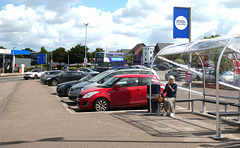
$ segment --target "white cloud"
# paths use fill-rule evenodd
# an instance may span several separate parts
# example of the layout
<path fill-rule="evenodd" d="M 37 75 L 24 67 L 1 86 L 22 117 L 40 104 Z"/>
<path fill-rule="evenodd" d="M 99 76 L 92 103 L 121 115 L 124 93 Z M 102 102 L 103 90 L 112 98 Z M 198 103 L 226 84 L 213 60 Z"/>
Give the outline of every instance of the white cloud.
<path fill-rule="evenodd" d="M 41 46 L 45 46 L 49 50 L 53 50 L 61 46 L 68 49 L 80 43 L 84 45 L 85 29 L 84 23 L 89 23 L 87 43 L 92 52 L 96 47 L 106 48 L 107 45 L 108 50 L 115 50 L 123 48 L 133 48 L 135 44 L 143 42 L 148 45 L 154 45 L 158 42 L 171 42 L 180 43 L 187 42 L 187 40 L 176 40 L 172 39 L 172 18 L 174 6 L 185 6 L 192 7 L 192 35 L 193 41 L 197 40 L 209 35 L 214 34 L 226 35 L 238 33 L 240 21 L 235 15 L 240 13 L 240 7 L 235 2 L 224 0 L 204 0 L 200 1 L 190 0 L 128 0 L 124 8 L 120 8 L 113 13 L 101 11 L 95 8 L 82 5 L 75 5 L 78 0 L 12 0 L 21 3 L 17 6 L 9 4 L 0 10 L 0 45 L 10 48 L 16 45 L 19 49 L 29 47 L 39 51 Z"/>

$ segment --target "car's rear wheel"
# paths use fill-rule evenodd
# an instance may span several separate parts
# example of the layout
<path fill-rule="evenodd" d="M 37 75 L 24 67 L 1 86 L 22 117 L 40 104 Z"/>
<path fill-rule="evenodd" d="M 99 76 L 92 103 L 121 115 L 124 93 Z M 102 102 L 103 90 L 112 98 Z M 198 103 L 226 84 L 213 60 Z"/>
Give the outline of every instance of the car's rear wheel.
<path fill-rule="evenodd" d="M 28 80 L 28 78 L 23 78 L 26 80 Z"/>
<path fill-rule="evenodd" d="M 102 98 L 97 99 L 94 103 L 93 108 L 95 111 L 105 111 L 109 110 L 109 103 L 106 99 Z"/>
<path fill-rule="evenodd" d="M 34 75 L 34 79 L 37 79 L 39 77 L 36 75 Z"/>
<path fill-rule="evenodd" d="M 57 86 L 58 85 L 58 81 L 56 80 L 52 80 L 51 85 L 53 86 Z"/>
<path fill-rule="evenodd" d="M 66 92 L 65 92 L 67 96 L 69 96 L 70 88 L 72 87 L 68 87 L 66 90 Z"/>

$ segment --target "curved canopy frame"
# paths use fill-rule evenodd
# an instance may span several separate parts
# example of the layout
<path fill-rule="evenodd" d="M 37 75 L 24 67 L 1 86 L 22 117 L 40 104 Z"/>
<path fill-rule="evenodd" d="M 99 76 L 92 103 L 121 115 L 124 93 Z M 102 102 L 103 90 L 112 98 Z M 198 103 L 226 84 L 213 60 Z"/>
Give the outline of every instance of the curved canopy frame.
<path fill-rule="evenodd" d="M 211 39 L 205 39 L 190 43 L 175 45 L 171 45 L 166 47 L 159 51 L 155 57 L 153 59 L 150 70 L 151 69 L 152 69 L 154 62 L 157 58 L 167 62 L 173 63 L 182 68 L 190 71 L 195 73 L 202 74 L 194 70 L 189 67 L 176 63 L 165 58 L 163 56 L 181 54 L 190 53 L 194 53 L 208 51 L 216 49 L 221 50 L 217 63 L 216 68 L 216 137 L 213 137 L 217 139 L 222 139 L 221 132 L 221 122 L 219 114 L 219 84 L 229 87 L 233 89 L 238 90 L 240 91 L 240 86 L 235 86 L 221 82 L 219 82 L 219 73 L 221 61 L 224 53 L 227 49 L 233 52 L 240 54 L 240 34 L 236 34 L 238 35 L 231 36 L 219 37 Z M 187 90 L 187 91 L 195 93 L 199 93 L 200 92 L 195 92 L 191 90 Z M 205 85 L 204 88 L 204 93 L 202 94 L 205 98 Z M 236 60 L 237 60 L 237 56 L 233 55 Z M 151 83 L 150 85 L 150 93 L 151 91 Z M 150 109 L 150 113 L 152 113 L 151 110 L 151 106 Z M 202 65 L 203 69 L 204 69 L 203 63 Z M 151 97 L 151 92 L 150 94 L 150 99 Z M 202 62 L 200 58 L 201 64 Z M 204 78 L 204 73 L 203 76 Z M 239 95 L 240 97 L 240 92 Z"/>

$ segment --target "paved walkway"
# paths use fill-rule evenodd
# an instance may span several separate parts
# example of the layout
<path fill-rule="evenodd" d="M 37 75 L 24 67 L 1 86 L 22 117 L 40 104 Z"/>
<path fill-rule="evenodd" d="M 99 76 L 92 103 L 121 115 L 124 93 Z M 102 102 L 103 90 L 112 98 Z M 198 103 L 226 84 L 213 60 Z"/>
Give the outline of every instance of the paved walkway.
<path fill-rule="evenodd" d="M 21 82 L 0 115 L 0 147 L 75 147 L 160 147 L 213 147 L 218 146 L 222 147 L 235 146 L 239 147 L 240 143 L 239 124 L 231 121 L 223 121 L 223 132 L 227 139 L 222 141 L 216 141 L 208 137 L 215 135 L 215 118 L 198 114 L 192 114 L 186 110 L 178 108 L 177 113 L 175 118 L 156 116 L 149 116 L 145 110 L 136 110 L 128 111 L 99 113 L 95 112 L 78 114 L 73 114 L 69 112 L 65 108 L 52 92 L 49 87 L 40 83 L 39 80 L 30 80 Z"/>

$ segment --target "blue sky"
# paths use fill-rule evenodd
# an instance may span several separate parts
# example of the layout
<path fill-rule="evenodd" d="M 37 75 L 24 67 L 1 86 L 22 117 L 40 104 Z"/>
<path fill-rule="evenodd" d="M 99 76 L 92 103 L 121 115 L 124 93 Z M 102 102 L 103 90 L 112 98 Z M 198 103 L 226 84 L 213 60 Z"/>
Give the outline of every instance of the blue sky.
<path fill-rule="evenodd" d="M 127 0 L 80 0 L 83 2 L 79 2 L 88 7 L 94 7 L 100 10 L 104 11 L 108 11 L 113 12 L 120 8 L 123 8 L 127 2 Z"/>
<path fill-rule="evenodd" d="M 79 5 L 83 5 L 89 7 L 93 7 L 98 9 L 102 11 L 108 11 L 112 13 L 117 10 L 117 9 L 122 8 L 124 7 L 128 0 L 80 0 L 75 4 Z M 0 10 L 5 6 L 8 4 L 12 4 L 16 6 L 20 5 L 22 3 L 15 2 L 11 0 L 0 0 Z"/>

